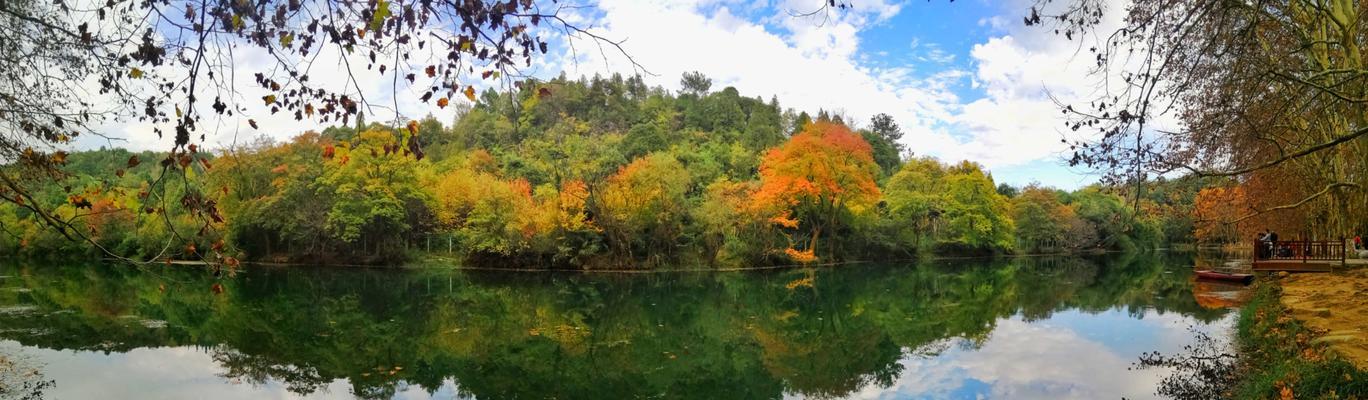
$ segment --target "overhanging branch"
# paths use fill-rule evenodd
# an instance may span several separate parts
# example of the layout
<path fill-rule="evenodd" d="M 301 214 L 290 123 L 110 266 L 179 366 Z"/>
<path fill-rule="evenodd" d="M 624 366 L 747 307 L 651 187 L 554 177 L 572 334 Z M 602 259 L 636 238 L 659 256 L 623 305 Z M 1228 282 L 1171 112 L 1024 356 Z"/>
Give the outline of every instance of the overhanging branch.
<path fill-rule="evenodd" d="M 1234 220 L 1225 222 L 1226 225 L 1235 224 L 1256 216 L 1276 211 L 1282 210 L 1295 209 L 1311 201 L 1330 193 L 1332 191 L 1341 188 L 1363 189 L 1360 185 L 1355 183 L 1341 182 L 1326 185 L 1322 190 L 1311 195 L 1295 203 L 1278 206 L 1263 210 L 1259 210 Z"/>

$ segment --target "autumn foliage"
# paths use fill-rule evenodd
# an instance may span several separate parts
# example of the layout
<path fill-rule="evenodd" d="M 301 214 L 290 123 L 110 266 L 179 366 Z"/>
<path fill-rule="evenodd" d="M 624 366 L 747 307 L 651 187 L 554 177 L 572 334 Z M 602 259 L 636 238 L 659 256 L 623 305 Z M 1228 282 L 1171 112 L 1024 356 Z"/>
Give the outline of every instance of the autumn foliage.
<path fill-rule="evenodd" d="M 780 227 L 794 231 L 790 253 L 796 261 L 814 261 L 822 233 L 835 231 L 847 227 L 853 215 L 867 212 L 880 199 L 880 191 L 875 181 L 879 167 L 874 161 L 870 145 L 844 125 L 828 122 L 817 122 L 809 125 L 783 145 L 769 151 L 761 160 L 760 171 L 761 186 L 754 196 L 755 206 L 769 210 L 772 214 L 771 221 Z"/>
<path fill-rule="evenodd" d="M 998 184 L 985 166 L 967 161 L 949 163 L 929 157 L 903 159 L 900 130 L 888 115 L 874 117 L 866 129 L 844 116 L 821 111 L 814 115 L 781 108 L 777 101 L 743 97 L 732 87 L 711 93 L 705 76 L 689 76 L 684 94 L 646 86 L 639 77 L 577 80 L 561 78 L 519 86 L 516 92 L 485 91 L 471 104 L 450 100 L 448 107 L 461 115 L 450 127 L 434 118 L 334 126 L 279 142 L 263 137 L 202 157 L 167 161 L 187 173 L 166 191 L 152 189 L 153 173 L 160 166 L 119 150 L 79 152 L 62 157 L 77 172 L 67 185 L 47 187 L 40 197 L 57 204 L 52 215 L 71 220 L 97 243 L 118 253 L 167 258 L 211 251 L 267 261 L 397 263 L 424 252 L 440 253 L 474 264 L 507 267 L 622 269 L 715 266 L 729 267 L 914 257 L 931 252 L 954 255 L 1150 248 L 1165 240 L 1188 240 L 1183 220 L 1195 191 L 1183 185 L 1156 185 L 1136 212 L 1114 188 L 1090 186 L 1070 192 L 1035 186 L 1020 189 Z M 0 206 L 0 225 L 12 234 L 0 243 L 31 254 L 63 247 L 60 233 L 45 229 L 26 209 Z M 222 221 L 198 222 L 186 205 L 213 204 L 222 210 Z M 116 169 L 118 180 L 105 180 L 98 171 Z"/>
<path fill-rule="evenodd" d="M 671 255 L 675 250 L 674 245 L 683 234 L 684 220 L 687 215 L 686 193 L 692 187 L 687 169 L 672 154 L 656 153 L 632 161 L 606 180 L 598 199 L 598 207 L 601 212 L 599 220 L 614 251 L 629 258 L 634 254 L 648 254 L 661 257 Z"/>
<path fill-rule="evenodd" d="M 1286 177 L 1282 177 L 1272 171 L 1261 171 L 1244 180 L 1232 182 L 1224 186 L 1215 186 L 1202 189 L 1194 201 L 1193 210 L 1195 236 L 1199 242 L 1214 244 L 1245 243 L 1253 241 L 1258 233 L 1268 230 L 1278 232 L 1284 241 L 1299 238 L 1337 238 L 1326 227 L 1318 225 L 1311 208 L 1276 208 L 1307 196 L 1300 186 L 1286 183 Z"/>

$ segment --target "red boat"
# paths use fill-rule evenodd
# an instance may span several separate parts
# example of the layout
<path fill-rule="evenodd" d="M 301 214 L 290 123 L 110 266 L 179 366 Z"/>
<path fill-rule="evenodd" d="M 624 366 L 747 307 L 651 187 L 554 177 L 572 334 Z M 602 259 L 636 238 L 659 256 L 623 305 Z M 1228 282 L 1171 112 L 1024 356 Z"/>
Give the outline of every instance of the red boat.
<path fill-rule="evenodd" d="M 1203 279 L 1227 281 L 1231 281 L 1244 283 L 1248 283 L 1252 281 L 1255 275 L 1251 274 L 1235 273 L 1222 272 L 1210 270 L 1197 270 L 1195 273 L 1199 279 Z"/>

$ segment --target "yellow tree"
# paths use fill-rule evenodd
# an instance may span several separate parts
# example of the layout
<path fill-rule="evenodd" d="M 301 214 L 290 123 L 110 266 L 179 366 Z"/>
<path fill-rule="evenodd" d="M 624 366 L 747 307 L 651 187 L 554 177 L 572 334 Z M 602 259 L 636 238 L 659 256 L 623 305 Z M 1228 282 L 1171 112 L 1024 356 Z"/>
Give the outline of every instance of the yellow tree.
<path fill-rule="evenodd" d="M 689 173 L 676 157 L 667 153 L 654 153 L 633 161 L 608 179 L 598 197 L 598 204 L 601 214 L 598 219 L 616 250 L 629 256 L 635 246 L 650 254 L 666 254 L 671 253 L 675 243 L 683 231 L 686 213 L 685 196 L 691 185 Z"/>

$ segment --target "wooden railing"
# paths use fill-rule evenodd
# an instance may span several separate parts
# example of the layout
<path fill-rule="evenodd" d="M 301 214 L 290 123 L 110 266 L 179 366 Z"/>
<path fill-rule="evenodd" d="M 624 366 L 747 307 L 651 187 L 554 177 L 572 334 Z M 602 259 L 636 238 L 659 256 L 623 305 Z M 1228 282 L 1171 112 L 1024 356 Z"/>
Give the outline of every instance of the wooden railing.
<path fill-rule="evenodd" d="M 1343 263 L 1345 259 L 1347 250 L 1344 240 L 1334 241 L 1319 241 L 1299 240 L 1281 241 L 1274 242 L 1264 241 L 1254 241 L 1254 248 L 1255 261 L 1337 261 Z"/>

